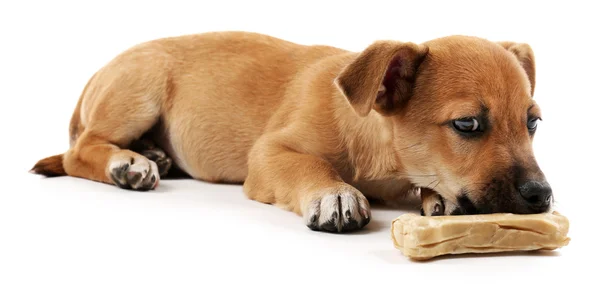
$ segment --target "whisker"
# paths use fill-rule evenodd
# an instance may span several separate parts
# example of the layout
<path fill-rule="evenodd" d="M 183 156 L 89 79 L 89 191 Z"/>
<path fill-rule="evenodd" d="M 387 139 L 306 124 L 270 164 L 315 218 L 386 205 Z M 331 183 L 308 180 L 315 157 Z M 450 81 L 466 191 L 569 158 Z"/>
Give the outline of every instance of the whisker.
<path fill-rule="evenodd" d="M 438 180 L 438 181 L 434 187 L 433 186 L 432 190 L 436 190 L 434 189 L 440 184 L 441 180 Z"/>
<path fill-rule="evenodd" d="M 408 177 L 436 177 L 438 176 L 434 174 L 428 175 L 410 175 L 404 174 L 401 176 Z"/>
<path fill-rule="evenodd" d="M 489 182 L 477 182 L 473 183 L 470 183 L 462 185 L 461 184 L 461 188 L 465 188 L 475 185 L 488 185 L 491 183 Z"/>
<path fill-rule="evenodd" d="M 437 181 L 439 184 L 439 181 L 438 180 L 434 180 L 425 187 L 428 188 L 429 188 L 430 185 Z"/>

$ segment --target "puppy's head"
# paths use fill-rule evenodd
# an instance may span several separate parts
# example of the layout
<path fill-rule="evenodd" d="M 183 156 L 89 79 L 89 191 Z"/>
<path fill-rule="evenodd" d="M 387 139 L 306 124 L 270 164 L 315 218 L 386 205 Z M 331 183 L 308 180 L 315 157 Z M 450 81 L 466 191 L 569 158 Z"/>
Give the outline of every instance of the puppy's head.
<path fill-rule="evenodd" d="M 420 44 L 380 41 L 371 45 L 336 77 L 336 84 L 346 96 L 358 115 L 366 116 L 374 112 L 390 120 L 393 127 L 393 146 L 406 175 L 418 187 L 430 188 L 441 196 L 445 206 L 444 214 L 478 214 L 504 212 L 522 214 L 544 212 L 551 206 L 552 192 L 534 157 L 532 143 L 541 114 L 533 98 L 535 83 L 535 66 L 533 52 L 527 44 L 507 42 L 492 42 L 478 38 L 462 36 L 451 36 Z"/>

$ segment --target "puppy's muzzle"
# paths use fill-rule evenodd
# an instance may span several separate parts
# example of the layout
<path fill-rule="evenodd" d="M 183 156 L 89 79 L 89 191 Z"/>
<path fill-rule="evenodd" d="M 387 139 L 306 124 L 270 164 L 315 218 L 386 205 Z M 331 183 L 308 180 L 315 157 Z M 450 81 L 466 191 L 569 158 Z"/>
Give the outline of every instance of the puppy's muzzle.
<path fill-rule="evenodd" d="M 513 183 L 515 184 L 498 183 L 485 189 L 488 193 L 478 200 L 473 199 L 464 192 L 457 197 L 456 208 L 446 208 L 450 213 L 450 215 L 464 215 L 477 214 L 500 213 L 531 214 L 543 213 L 548 211 L 552 207 L 553 195 L 551 187 L 545 180 L 541 181 L 537 180 L 526 179 Z"/>

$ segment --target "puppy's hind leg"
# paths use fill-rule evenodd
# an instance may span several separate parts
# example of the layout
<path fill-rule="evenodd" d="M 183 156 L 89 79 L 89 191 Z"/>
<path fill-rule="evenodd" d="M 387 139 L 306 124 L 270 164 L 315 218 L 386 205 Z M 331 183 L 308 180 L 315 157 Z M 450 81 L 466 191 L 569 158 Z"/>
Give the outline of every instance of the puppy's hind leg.
<path fill-rule="evenodd" d="M 127 148 L 131 142 L 139 138 L 143 132 L 150 128 L 155 123 L 158 116 L 158 111 L 136 110 L 128 110 L 122 109 L 118 102 L 112 102 L 106 97 L 109 108 L 109 114 L 94 114 L 88 125 L 76 142 L 74 146 L 65 153 L 63 160 L 64 169 L 68 175 L 116 185 L 122 188 L 143 191 L 154 189 L 158 184 L 160 177 L 157 164 L 146 157 Z M 131 104 L 133 106 L 148 103 L 139 101 Z M 132 96 L 135 100 L 141 100 L 144 96 Z"/>
<path fill-rule="evenodd" d="M 166 79 L 155 74 L 145 74 L 144 69 L 137 72 L 136 68 L 130 68 L 128 73 L 121 76 L 111 76 L 107 79 L 96 83 L 100 87 L 90 89 L 99 93 L 89 95 L 95 99 L 94 106 L 82 110 L 82 116 L 87 118 L 84 129 L 71 148 L 64 154 L 63 161 L 64 170 L 68 175 L 116 185 L 122 188 L 143 191 L 154 189 L 158 185 L 160 178 L 159 168 L 156 162 L 151 160 L 139 153 L 129 150 L 132 142 L 139 139 L 145 133 L 158 123 L 161 114 L 163 102 L 167 94 Z M 89 115 L 84 113 L 90 111 Z"/>
<path fill-rule="evenodd" d="M 176 61 L 171 54 L 164 49 L 164 45 L 156 42 L 151 42 L 134 47 L 119 55 L 96 73 L 87 84 L 73 115 L 71 123 L 71 148 L 64 154 L 41 160 L 31 171 L 38 173 L 48 172 L 67 175 L 117 185 L 123 188 L 138 190 L 150 190 L 157 186 L 160 178 L 157 164 L 146 157 L 128 149 L 131 143 L 136 140 L 158 123 L 168 97 L 173 94 L 174 83 L 171 70 Z"/>

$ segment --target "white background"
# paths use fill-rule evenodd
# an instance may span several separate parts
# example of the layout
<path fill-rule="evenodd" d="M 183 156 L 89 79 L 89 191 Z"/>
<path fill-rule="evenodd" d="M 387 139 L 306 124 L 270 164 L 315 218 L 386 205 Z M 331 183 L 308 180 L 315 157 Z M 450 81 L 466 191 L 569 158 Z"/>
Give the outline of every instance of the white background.
<path fill-rule="evenodd" d="M 249 282 L 302 283 L 337 281 L 341 283 L 414 282 L 436 283 L 549 282 L 563 283 L 577 275 L 597 278 L 598 198 L 598 128 L 599 76 L 598 9 L 578 1 L 503 1 L 445 2 L 411 1 L 369 1 L 356 2 L 260 1 L 137 1 L 3 1 L 0 5 L 0 113 L 1 117 L 0 254 L 0 283 L 219 283 L 233 280 Z M 92 182 L 67 177 L 48 179 L 26 173 L 38 159 L 65 151 L 68 146 L 68 122 L 83 86 L 95 71 L 120 52 L 134 44 L 154 38 L 215 30 L 241 30 L 261 32 L 304 44 L 327 44 L 358 51 L 376 39 L 393 39 L 418 42 L 453 34 L 467 34 L 491 39 L 529 42 L 536 53 L 538 74 L 535 98 L 542 108 L 543 116 L 535 142 L 536 156 L 555 191 L 559 210 L 571 220 L 570 245 L 552 254 L 512 254 L 448 257 L 425 263 L 411 262 L 395 250 L 389 237 L 389 221 L 406 211 L 376 208 L 371 224 L 361 234 L 335 235 L 312 232 L 292 213 L 245 199 L 239 186 L 210 185 L 196 181 L 166 181 L 152 193 L 135 193 Z"/>

